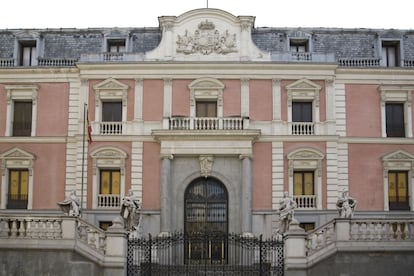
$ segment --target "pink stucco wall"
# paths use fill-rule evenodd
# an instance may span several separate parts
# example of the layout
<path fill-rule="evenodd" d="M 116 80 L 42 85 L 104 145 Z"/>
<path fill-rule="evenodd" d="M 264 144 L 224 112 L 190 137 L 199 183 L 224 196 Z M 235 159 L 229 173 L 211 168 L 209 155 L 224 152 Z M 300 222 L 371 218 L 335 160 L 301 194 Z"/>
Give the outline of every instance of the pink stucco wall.
<path fill-rule="evenodd" d="M 34 143 L 30 144 L 22 144 L 0 144 L 0 154 L 15 147 L 34 155 L 35 157 L 33 169 L 33 209 L 58 209 L 57 202 L 63 200 L 65 196 L 65 191 L 66 157 L 66 145 L 57 143 L 41 144 Z M 2 185 L 7 185 L 7 183 L 2 183 Z"/>
<path fill-rule="evenodd" d="M 87 175 L 87 183 L 85 183 L 85 187 L 87 187 L 87 204 L 88 208 L 92 208 L 92 199 L 93 193 L 92 189 L 93 177 L 93 160 L 90 156 L 93 151 L 99 150 L 99 148 L 109 147 L 113 147 L 119 149 L 127 154 L 125 161 L 125 191 L 123 191 L 126 195 L 131 186 L 131 164 L 132 146 L 132 142 L 101 142 L 93 141 L 88 148 L 88 165 L 87 172 L 84 173 Z"/>
<path fill-rule="evenodd" d="M 174 80 L 172 84 L 172 115 L 175 116 L 183 116 L 187 117 L 190 116 L 190 91 L 188 87 L 188 86 L 191 81 L 189 80 Z"/>
<path fill-rule="evenodd" d="M 144 209 L 149 210 L 160 210 L 160 144 L 152 142 L 144 142 L 143 153 L 143 200 L 142 205 Z"/>
<path fill-rule="evenodd" d="M 347 134 L 348 136 L 369 137 L 381 137 L 381 110 L 380 95 L 377 85 L 357 84 L 345 84 L 346 94 L 346 120 Z"/>
<path fill-rule="evenodd" d="M 223 93 L 223 115 L 224 117 L 229 116 L 240 116 L 241 114 L 241 87 L 240 80 L 222 80 L 222 83 L 223 81 L 225 87 Z"/>
<path fill-rule="evenodd" d="M 288 172 L 289 164 L 287 156 L 294 151 L 307 148 L 313 149 L 318 151 L 325 156 L 325 157 L 322 161 L 322 178 L 321 176 L 322 184 L 322 207 L 326 209 L 327 203 L 326 205 L 327 199 L 327 188 L 326 184 L 327 178 L 326 169 L 326 142 L 285 142 L 283 146 L 285 155 L 284 162 L 284 192 L 289 190 L 288 184 L 289 186 L 289 170 Z"/>
<path fill-rule="evenodd" d="M 36 132 L 37 136 L 66 136 L 68 127 L 69 103 L 69 83 L 41 83 L 39 85 L 37 107 L 37 128 Z"/>
<path fill-rule="evenodd" d="M 256 142 L 253 146 L 253 210 L 272 210 L 272 142 Z"/>
<path fill-rule="evenodd" d="M 143 119 L 146 121 L 158 121 L 162 120 L 163 114 L 163 108 L 164 102 L 163 98 L 164 92 L 164 80 L 150 80 L 148 79 L 143 81 Z"/>
<path fill-rule="evenodd" d="M 358 200 L 358 210 L 363 211 L 380 211 L 384 210 L 384 178 L 382 157 L 386 155 L 402 149 L 414 155 L 414 145 L 372 144 L 349 144 L 349 193 Z"/>
<path fill-rule="evenodd" d="M 250 110 L 250 119 L 260 121 L 271 121 L 273 116 L 272 88 L 272 80 L 256 80 L 252 79 L 250 82 L 249 92 Z"/>

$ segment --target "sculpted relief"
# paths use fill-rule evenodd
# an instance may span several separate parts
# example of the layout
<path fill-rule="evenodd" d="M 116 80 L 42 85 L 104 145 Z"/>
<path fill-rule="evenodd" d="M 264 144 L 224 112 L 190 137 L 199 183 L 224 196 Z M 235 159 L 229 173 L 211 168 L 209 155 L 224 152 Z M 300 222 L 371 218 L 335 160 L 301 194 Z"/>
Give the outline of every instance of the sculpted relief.
<path fill-rule="evenodd" d="M 204 55 L 208 55 L 212 53 L 221 54 L 226 54 L 234 52 L 237 52 L 236 34 L 232 34 L 227 30 L 221 33 L 215 27 L 214 23 L 207 20 L 200 23 L 194 33 L 190 33 L 187 29 L 183 35 L 177 35 L 177 53 L 182 53 L 187 55 L 195 53 L 200 53 Z"/>

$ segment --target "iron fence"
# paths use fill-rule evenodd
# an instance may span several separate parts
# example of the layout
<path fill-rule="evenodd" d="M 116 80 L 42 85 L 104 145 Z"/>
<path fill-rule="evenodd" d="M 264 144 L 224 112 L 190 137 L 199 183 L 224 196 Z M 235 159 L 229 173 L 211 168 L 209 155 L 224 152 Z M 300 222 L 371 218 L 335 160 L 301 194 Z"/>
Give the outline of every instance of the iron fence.
<path fill-rule="evenodd" d="M 194 276 L 203 275 L 238 275 L 265 276 L 269 275 L 282 276 L 284 272 L 284 264 L 283 241 L 276 239 L 268 239 L 264 240 L 262 236 L 258 237 L 254 237 L 232 234 L 215 233 L 193 234 L 174 233 L 168 236 L 159 237 L 137 238 L 128 238 L 127 266 L 127 276 L 139 275 L 141 276 L 190 275 Z"/>

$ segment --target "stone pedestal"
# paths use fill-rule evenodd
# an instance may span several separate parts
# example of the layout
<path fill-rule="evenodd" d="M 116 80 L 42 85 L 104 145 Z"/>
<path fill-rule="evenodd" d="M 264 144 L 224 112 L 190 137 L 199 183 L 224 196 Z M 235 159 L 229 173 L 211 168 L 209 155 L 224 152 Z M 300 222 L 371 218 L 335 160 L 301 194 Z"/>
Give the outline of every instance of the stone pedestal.
<path fill-rule="evenodd" d="M 293 219 L 289 227 L 288 231 L 285 235 L 285 276 L 307 276 L 306 267 L 306 238 L 307 234 L 303 229 L 299 227 L 299 224 L 297 220 Z"/>
<path fill-rule="evenodd" d="M 106 244 L 105 261 L 107 264 L 104 270 L 104 275 L 106 276 L 125 275 L 125 262 L 127 251 L 127 236 L 122 224 L 120 217 L 116 217 L 112 222 L 113 222 L 112 226 L 107 229 L 106 234 Z"/>

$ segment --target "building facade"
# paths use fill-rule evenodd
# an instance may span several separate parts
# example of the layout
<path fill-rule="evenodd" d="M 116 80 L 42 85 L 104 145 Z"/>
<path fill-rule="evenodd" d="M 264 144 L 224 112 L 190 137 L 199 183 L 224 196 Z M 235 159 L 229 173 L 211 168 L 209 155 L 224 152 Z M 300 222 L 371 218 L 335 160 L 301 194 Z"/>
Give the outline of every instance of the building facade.
<path fill-rule="evenodd" d="M 279 230 L 279 203 L 286 190 L 296 202 L 295 218 L 308 230 L 319 227 L 337 216 L 336 203 L 341 192 L 345 190 L 358 201 L 357 216 L 388 218 L 412 216 L 414 208 L 414 142 L 413 138 L 414 30 L 302 28 L 255 28 L 253 16 L 235 16 L 217 9 L 198 9 L 176 16 L 160 16 L 158 28 L 56 29 L 0 30 L 0 208 L 2 213 L 22 212 L 59 213 L 58 203 L 73 191 L 81 198 L 83 219 L 105 229 L 119 213 L 121 198 L 131 190 L 143 203 L 140 230 L 143 235 L 176 232 L 219 231 L 271 236 Z M 87 116 L 92 130 L 91 141 L 86 137 Z"/>

